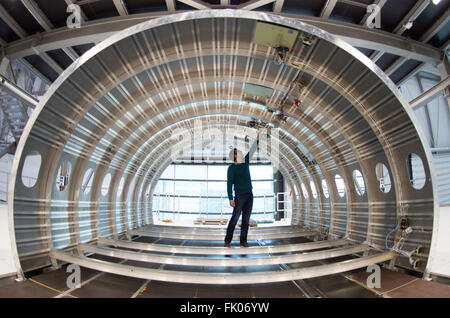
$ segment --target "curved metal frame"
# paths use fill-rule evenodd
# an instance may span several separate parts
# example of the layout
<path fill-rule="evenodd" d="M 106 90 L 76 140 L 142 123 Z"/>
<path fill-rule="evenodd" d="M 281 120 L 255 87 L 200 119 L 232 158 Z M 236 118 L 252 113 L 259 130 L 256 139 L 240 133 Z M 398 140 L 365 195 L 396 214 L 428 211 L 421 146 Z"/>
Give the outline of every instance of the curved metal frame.
<path fill-rule="evenodd" d="M 378 253 L 373 255 L 335 263 L 302 268 L 279 271 L 259 272 L 231 273 L 186 272 L 167 270 L 160 270 L 113 263 L 103 261 L 69 254 L 69 253 L 55 250 L 51 252 L 54 257 L 65 262 L 73 263 L 85 267 L 105 272 L 145 279 L 183 283 L 200 284 L 213 284 L 217 285 L 232 284 L 249 284 L 268 283 L 286 281 L 291 281 L 335 274 L 356 269 L 365 267 L 370 264 L 379 263 L 392 259 L 395 253 L 391 251 Z"/>
<path fill-rule="evenodd" d="M 172 25 L 184 21 L 193 21 L 197 19 L 220 18 L 225 19 L 229 18 L 244 19 L 269 22 L 307 32 L 334 45 L 340 50 L 353 57 L 355 61 L 371 71 L 382 87 L 387 87 L 390 93 L 394 95 L 395 100 L 405 114 L 416 133 L 419 142 L 415 145 L 421 147 L 419 153 L 425 155 L 426 160 L 424 164 L 429 180 L 427 187 L 432 194 L 429 201 L 433 208 L 433 235 L 431 241 L 431 248 L 434 247 L 438 221 L 436 210 L 438 206 L 437 191 L 435 183 L 435 176 L 431 153 L 428 147 L 422 131 L 412 111 L 404 100 L 395 86 L 389 79 L 375 64 L 353 47 L 323 31 L 300 22 L 278 16 L 263 13 L 235 10 L 206 10 L 172 15 L 145 22 L 118 33 L 97 45 L 76 61 L 55 81 L 30 117 L 18 146 L 11 173 L 9 201 L 15 203 L 9 205 L 9 215 L 11 242 L 14 246 L 16 268 L 20 274 L 21 269 L 14 230 L 14 216 L 16 192 L 16 185 L 21 182 L 18 177 L 19 167 L 23 164 L 25 147 L 37 120 L 50 99 L 66 81 L 70 82 L 70 76 L 98 54 L 122 40 L 144 31 L 167 25 Z M 401 181 L 405 182 L 405 172 L 398 169 L 396 160 L 399 160 L 397 150 L 391 145 L 390 134 L 382 125 L 365 106 L 361 99 L 367 98 L 360 95 L 354 97 L 351 91 L 346 91 L 346 86 L 340 86 L 339 82 L 334 82 L 333 88 L 340 87 L 339 93 L 347 99 L 352 101 L 354 106 L 358 105 L 361 114 L 377 137 L 387 155 L 386 159 L 389 163 L 393 184 L 395 185 L 396 205 L 397 216 L 401 215 L 402 203 L 408 197 L 401 188 Z M 49 205 L 53 175 L 48 175 L 45 187 L 39 187 L 38 192 L 43 199 L 41 203 L 44 207 Z M 48 161 L 44 164 L 55 167 L 60 156 L 61 150 L 49 152 L 50 157 L 44 156 Z M 315 74 L 321 81 L 330 85 L 332 79 L 322 76 L 321 71 Z M 91 194 L 91 198 L 98 198 L 92 202 L 94 206 L 98 204 L 99 192 L 94 189 Z M 85 100 L 95 104 L 96 96 L 86 95 Z M 67 128 L 71 130 L 75 128 L 76 118 Z M 372 178 L 364 175 L 367 170 L 360 167 L 366 181 Z M 62 147 L 64 143 L 57 140 L 54 147 Z M 51 238 L 50 224 L 47 224 L 47 233 Z M 330 189 L 330 178 L 324 175 Z M 346 182 L 346 187 L 351 186 L 352 182 Z M 103 85 L 98 82 L 99 92 Z M 98 180 L 94 178 L 94 184 L 98 184 Z M 412 138 L 403 140 L 413 142 Z M 352 211 L 349 207 L 347 200 L 347 210 Z M 395 140 L 397 149 L 399 140 Z M 347 190 L 347 196 L 353 195 Z M 352 151 L 358 151 L 353 146 Z M 315 189 L 322 189 L 321 185 Z M 307 64 L 301 67 L 308 68 Z M 124 193 L 129 183 L 124 188 Z M 347 230 L 349 225 L 347 220 Z M 309 187 L 308 183 L 304 184 Z"/>

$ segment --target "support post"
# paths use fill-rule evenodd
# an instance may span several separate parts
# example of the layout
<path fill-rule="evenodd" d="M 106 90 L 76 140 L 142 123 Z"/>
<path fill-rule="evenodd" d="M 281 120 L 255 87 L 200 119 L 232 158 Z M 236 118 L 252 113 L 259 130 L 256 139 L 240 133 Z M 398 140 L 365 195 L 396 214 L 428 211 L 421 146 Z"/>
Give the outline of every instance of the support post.
<path fill-rule="evenodd" d="M 274 186 L 274 193 L 275 191 L 277 197 L 276 204 L 276 209 L 275 220 L 278 221 L 283 218 L 284 218 L 284 202 L 278 203 L 278 194 L 284 192 L 284 179 L 280 171 L 278 169 L 277 171 L 274 175 L 275 179 Z M 279 209 L 282 209 L 283 212 L 279 212 Z"/>
<path fill-rule="evenodd" d="M 443 81 L 450 76 L 450 63 L 448 59 L 447 55 L 445 55 L 443 61 L 437 65 L 438 69 L 441 75 L 441 81 Z M 450 85 L 447 85 L 444 89 L 444 96 L 447 102 L 447 106 L 449 107 L 449 112 L 450 110 Z"/>

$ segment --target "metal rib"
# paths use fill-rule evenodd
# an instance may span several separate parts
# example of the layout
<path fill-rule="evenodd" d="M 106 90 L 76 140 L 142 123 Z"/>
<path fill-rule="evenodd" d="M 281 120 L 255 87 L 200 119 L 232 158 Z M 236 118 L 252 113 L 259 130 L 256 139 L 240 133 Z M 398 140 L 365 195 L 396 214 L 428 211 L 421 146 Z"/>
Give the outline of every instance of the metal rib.
<path fill-rule="evenodd" d="M 226 227 L 203 228 L 199 227 L 189 227 L 167 226 L 146 226 L 136 230 L 139 231 L 146 231 L 164 233 L 180 233 L 188 235 L 201 234 L 215 234 L 226 235 Z M 297 226 L 282 226 L 280 227 L 264 227 L 260 228 L 256 227 L 249 227 L 249 235 L 253 234 L 272 233 L 287 233 L 295 231 L 310 231 L 303 227 Z M 236 226 L 235 233 L 240 233 L 240 227 Z"/>
<path fill-rule="evenodd" d="M 279 92 L 287 91 L 293 66 L 303 71 L 310 81 L 305 95 L 316 98 L 306 109 L 296 110 L 289 121 L 299 129 L 289 129 L 287 133 L 297 135 L 302 126 L 313 126 L 309 148 L 321 139 L 328 149 L 317 164 L 330 162 L 324 169 L 326 182 L 331 185 L 335 174 L 341 170 L 346 186 L 346 196 L 341 199 L 332 188 L 329 201 L 330 216 L 322 215 L 330 235 L 351 234 L 360 239 L 377 242 L 384 239 L 405 205 L 412 223 L 429 229 L 433 221 L 437 232 L 438 201 L 432 157 L 424 134 L 414 129 L 419 126 L 412 111 L 395 86 L 381 70 L 360 52 L 344 42 L 317 29 L 288 19 L 247 12 L 213 10 L 209 12 L 195 12 L 147 22 L 114 35 L 85 54 L 55 81 L 30 118 L 17 149 L 11 177 L 9 216 L 11 230 L 16 219 L 17 230 L 10 233 L 15 256 L 16 268 L 20 270 L 19 255 L 25 270 L 47 265 L 50 260 L 44 248 L 53 245 L 76 244 L 84 232 L 76 217 L 90 213 L 90 228 L 94 241 L 104 230 L 115 236 L 116 215 L 121 223 L 121 230 L 140 224 L 138 216 L 151 209 L 144 207 L 143 182 L 157 182 L 146 174 L 158 175 L 157 167 L 147 163 L 146 151 L 140 150 L 146 140 L 168 123 L 174 124 L 182 117 L 171 111 L 175 101 L 201 102 L 214 96 L 241 96 L 242 88 L 234 89 L 236 80 L 243 75 L 250 84 L 258 78 L 259 84 L 280 86 Z M 318 38 L 317 46 L 305 47 L 294 54 L 297 65 L 272 67 L 269 51 L 263 58 L 264 67 L 257 66 L 259 53 L 269 48 L 258 49 L 251 42 L 252 28 L 230 27 L 247 20 L 266 21 L 311 34 Z M 70 190 L 62 196 L 46 185 L 46 178 L 41 178 L 34 190 L 22 187 L 20 176 L 25 156 L 36 149 L 41 151 L 43 164 L 40 176 L 54 175 L 58 168 L 58 160 L 69 160 L 72 167 L 77 167 L 72 176 Z M 426 164 L 427 186 L 420 192 L 402 185 L 410 184 L 403 157 L 414 150 Z M 324 208 L 312 200 L 303 200 L 293 216 L 294 222 L 310 224 Z M 382 161 L 388 166 L 393 188 L 389 195 L 380 195 L 373 166 Z M 359 198 L 353 194 L 351 172 L 347 167 L 360 168 L 366 178 L 367 196 Z M 307 188 L 308 174 L 302 172 L 290 155 L 298 146 L 293 143 L 286 152 L 287 171 L 298 184 L 304 179 Z M 88 197 L 79 192 L 83 169 L 88 166 L 96 167 L 92 193 Z M 155 126 L 143 132 L 139 124 L 141 115 L 149 114 L 150 108 L 156 112 L 169 111 Z M 234 61 L 236 66 L 229 74 L 229 85 L 213 90 L 208 73 L 213 69 L 216 79 L 228 78 L 227 61 Z M 113 173 L 112 192 L 107 196 L 101 196 L 100 190 L 105 173 Z M 157 86 L 158 98 L 142 108 L 143 91 Z M 125 189 L 130 189 L 129 196 L 113 197 L 122 173 L 125 178 Z M 152 80 L 146 80 L 139 86 L 138 75 L 154 67 L 152 71 L 170 74 L 166 76 L 154 75 Z M 429 246 L 432 236 L 413 234 L 405 246 L 419 242 Z M 199 28 L 181 32 L 180 23 L 193 19 Z M 181 41 L 165 41 L 168 28 L 175 28 L 174 37 L 186 37 Z M 210 37 L 205 35 L 199 23 L 214 19 L 205 29 L 215 28 Z M 192 53 L 199 59 L 191 65 L 172 67 L 172 62 L 188 63 Z M 148 50 L 134 49 L 128 44 L 142 42 L 148 41 Z M 65 231 L 67 219 L 59 216 L 67 202 L 70 227 Z M 212 54 L 217 58 L 209 64 L 202 57 Z M 158 148 L 158 154 L 147 158 L 155 163 L 163 151 Z M 112 221 L 105 229 L 101 220 L 105 216 Z M 23 227 L 35 228 L 40 225 L 38 232 L 23 231 Z M 240 55 L 248 57 L 248 65 L 238 61 Z M 118 136 L 126 138 L 135 134 L 130 144 Z M 50 223 L 61 229 L 52 234 Z M 196 107 L 194 113 L 186 112 L 187 117 L 198 116 Z M 178 92 L 165 95 L 161 92 L 168 89 Z M 277 102 L 280 95 L 274 95 L 270 102 Z M 188 93 L 183 82 L 192 84 Z M 122 207 L 114 213 L 114 202 Z M 197 65 L 202 74 L 195 75 Z M 310 189 L 304 192 L 312 197 Z"/>
<path fill-rule="evenodd" d="M 281 271 L 277 271 L 245 273 L 220 273 L 190 272 L 159 270 L 112 263 L 104 261 L 78 256 L 65 252 L 53 250 L 51 256 L 61 261 L 70 263 L 104 272 L 143 279 L 165 281 L 180 283 L 205 284 L 213 284 L 217 285 L 232 284 L 252 284 L 278 282 L 305 279 L 339 273 L 365 267 L 369 265 L 390 260 L 395 256 L 395 252 L 389 251 L 370 256 L 335 263 L 304 268 Z"/>
<path fill-rule="evenodd" d="M 176 230 L 197 231 L 212 231 L 225 228 L 227 227 L 210 227 L 194 226 L 162 225 L 151 225 L 140 228 L 144 230 L 150 229 L 167 230 Z M 277 226 L 255 227 L 250 227 L 248 231 L 268 231 L 266 230 L 275 231 L 280 231 L 280 232 L 293 229 L 300 230 L 305 228 L 297 225 L 286 225 L 284 226 Z M 236 231 L 240 228 L 236 227 Z"/>
<path fill-rule="evenodd" d="M 130 231 L 131 236 L 132 235 L 151 237 L 172 239 L 185 240 L 198 240 L 219 241 L 223 241 L 225 236 L 224 234 L 204 234 L 206 235 L 192 233 L 194 234 L 172 233 L 163 233 L 155 231 L 145 231 L 134 230 Z M 252 234 L 248 234 L 248 240 L 256 240 L 273 239 L 290 238 L 303 237 L 314 236 L 318 235 L 318 231 L 306 231 L 302 232 L 296 231 L 297 232 L 283 233 L 274 233 Z M 234 235 L 233 238 L 235 240 L 239 240 L 239 235 Z"/>
<path fill-rule="evenodd" d="M 115 240 L 103 238 L 98 238 L 98 244 L 109 245 L 117 247 L 140 250 L 144 251 L 159 252 L 179 254 L 217 255 L 221 255 L 268 254 L 287 253 L 294 252 L 315 250 L 317 249 L 326 248 L 349 245 L 349 241 L 343 239 L 332 241 L 322 241 L 273 246 L 261 246 L 245 248 L 206 247 L 197 247 L 179 246 L 145 243 L 120 240 Z"/>
<path fill-rule="evenodd" d="M 121 250 L 85 244 L 80 244 L 79 249 L 86 252 L 124 259 L 153 263 L 177 265 L 196 266 L 255 266 L 272 265 L 296 263 L 326 259 L 368 251 L 372 247 L 365 245 L 360 245 L 349 247 L 337 248 L 329 250 L 307 253 L 260 257 L 256 258 L 219 258 L 197 257 L 189 257 L 175 256 L 159 255 Z"/>

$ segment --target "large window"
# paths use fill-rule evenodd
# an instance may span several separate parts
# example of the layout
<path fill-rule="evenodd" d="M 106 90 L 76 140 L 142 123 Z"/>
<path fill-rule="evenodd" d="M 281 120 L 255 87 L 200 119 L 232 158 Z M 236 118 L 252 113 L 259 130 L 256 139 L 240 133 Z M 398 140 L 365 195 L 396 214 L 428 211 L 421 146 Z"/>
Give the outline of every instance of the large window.
<path fill-rule="evenodd" d="M 227 194 L 227 173 L 228 165 L 171 164 L 163 173 L 156 186 L 153 197 L 153 208 L 154 218 L 160 220 L 167 220 L 194 219 L 198 217 L 228 218 L 232 213 Z M 274 198 L 274 173 L 272 165 L 250 165 L 250 172 L 252 180 L 254 199 L 252 213 L 252 220 L 273 220 L 275 203 Z"/>

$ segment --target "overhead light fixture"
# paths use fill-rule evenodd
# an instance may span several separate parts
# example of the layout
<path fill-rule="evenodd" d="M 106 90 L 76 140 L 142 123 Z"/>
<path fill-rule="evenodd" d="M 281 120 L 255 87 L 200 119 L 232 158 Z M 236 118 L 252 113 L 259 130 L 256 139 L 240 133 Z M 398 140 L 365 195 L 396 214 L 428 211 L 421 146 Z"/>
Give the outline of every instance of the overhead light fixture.
<path fill-rule="evenodd" d="M 433 4 L 437 5 L 441 0 L 432 0 Z"/>

